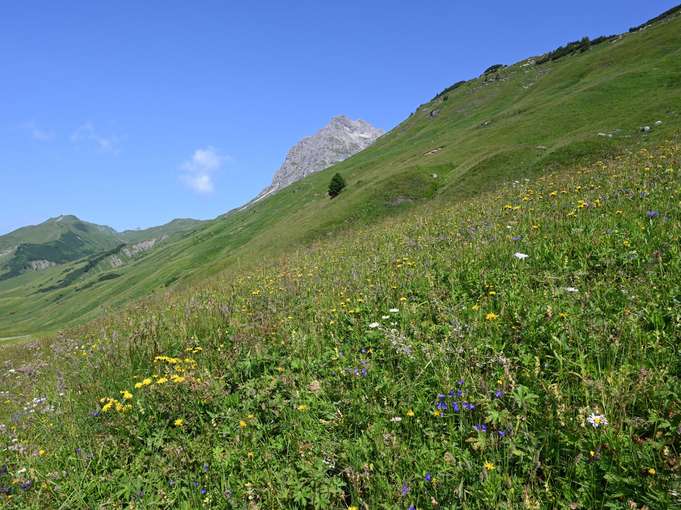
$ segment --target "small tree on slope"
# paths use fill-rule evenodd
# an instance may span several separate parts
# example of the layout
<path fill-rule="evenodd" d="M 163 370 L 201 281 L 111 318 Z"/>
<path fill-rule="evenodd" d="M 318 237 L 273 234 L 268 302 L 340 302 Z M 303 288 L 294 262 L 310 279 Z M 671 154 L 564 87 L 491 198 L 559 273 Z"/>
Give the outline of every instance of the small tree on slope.
<path fill-rule="evenodd" d="M 346 187 L 346 183 L 343 177 L 337 172 L 332 178 L 329 184 L 328 190 L 328 194 L 332 199 L 340 194 L 342 190 Z"/>

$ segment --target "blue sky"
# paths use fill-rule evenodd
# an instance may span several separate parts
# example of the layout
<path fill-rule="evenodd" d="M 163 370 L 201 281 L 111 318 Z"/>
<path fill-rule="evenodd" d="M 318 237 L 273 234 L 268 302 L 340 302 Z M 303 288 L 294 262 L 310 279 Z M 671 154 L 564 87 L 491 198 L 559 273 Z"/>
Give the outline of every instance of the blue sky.
<path fill-rule="evenodd" d="M 202 1 L 32 2 L 3 2 L 0 15 L 0 233 L 66 213 L 119 229 L 152 226 L 180 217 L 211 218 L 249 200 L 267 185 L 293 142 L 316 131 L 338 113 L 361 119 L 388 130 L 447 85 L 475 76 L 493 63 L 512 63 L 579 38 L 625 31 L 675 5 L 679 0 L 618 0 L 557 2 L 537 1 L 326 1 L 264 2 Z"/>

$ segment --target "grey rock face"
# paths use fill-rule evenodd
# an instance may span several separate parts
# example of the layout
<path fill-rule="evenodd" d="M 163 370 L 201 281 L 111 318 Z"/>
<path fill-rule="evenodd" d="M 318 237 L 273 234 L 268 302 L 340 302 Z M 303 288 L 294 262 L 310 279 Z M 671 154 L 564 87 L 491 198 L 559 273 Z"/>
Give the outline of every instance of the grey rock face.
<path fill-rule="evenodd" d="M 257 200 L 277 191 L 315 172 L 322 170 L 351 156 L 371 145 L 384 131 L 373 126 L 362 120 L 352 120 L 344 116 L 336 116 L 328 124 L 312 136 L 304 138 L 290 149 L 283 164 L 273 177 L 272 184 L 258 195 Z"/>
<path fill-rule="evenodd" d="M 51 261 L 45 260 L 33 260 L 29 262 L 31 269 L 35 271 L 41 271 L 56 265 L 56 263 Z"/>

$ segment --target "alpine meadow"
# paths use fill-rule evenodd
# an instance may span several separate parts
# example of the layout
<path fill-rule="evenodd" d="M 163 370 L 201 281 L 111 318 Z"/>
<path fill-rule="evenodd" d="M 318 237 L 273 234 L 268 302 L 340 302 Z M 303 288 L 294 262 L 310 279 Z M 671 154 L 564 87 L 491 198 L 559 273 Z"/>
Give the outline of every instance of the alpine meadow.
<path fill-rule="evenodd" d="M 0 236 L 0 507 L 11 509 L 580 509 L 681 509 L 681 5 L 622 34 L 583 39 L 509 65 L 493 64 L 477 77 L 448 86 L 388 132 L 341 115 L 292 147 L 269 187 L 252 200 L 211 220 L 179 219 L 151 229 L 120 231 L 67 214 Z"/>

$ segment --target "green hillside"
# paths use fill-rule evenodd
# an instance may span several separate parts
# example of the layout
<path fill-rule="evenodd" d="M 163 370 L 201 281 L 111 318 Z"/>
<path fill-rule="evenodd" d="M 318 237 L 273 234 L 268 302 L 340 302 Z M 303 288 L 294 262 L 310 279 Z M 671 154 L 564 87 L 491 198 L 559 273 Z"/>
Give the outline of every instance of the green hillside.
<path fill-rule="evenodd" d="M 117 236 L 115 230 L 109 227 L 94 224 L 82 221 L 75 216 L 71 215 L 63 215 L 58 217 L 52 218 L 38 225 L 29 226 L 23 227 L 4 235 L 0 236 L 0 250 L 4 250 L 15 247 L 20 244 L 41 244 L 56 241 L 66 232 L 77 231 L 90 233 L 94 232 L 98 232 L 100 237 L 105 238 L 113 238 Z"/>
<path fill-rule="evenodd" d="M 438 205 L 370 226 L 352 229 L 310 248 L 181 292 L 167 294 L 45 342 L 26 342 L 3 348 L 0 466 L 0 499 L 7 508 L 226 508 L 388 508 L 545 509 L 678 508 L 681 458 L 681 369 L 678 337 L 681 305 L 681 146 L 677 141 L 514 183 L 446 207 Z"/>
<path fill-rule="evenodd" d="M 427 202 L 445 204 L 489 190 L 513 180 L 533 177 L 559 168 L 616 154 L 628 146 L 656 144 L 677 129 L 681 113 L 681 17 L 672 16 L 632 33 L 603 40 L 585 50 L 562 51 L 556 61 L 539 57 L 496 69 L 451 88 L 420 107 L 412 115 L 368 149 L 343 162 L 296 183 L 270 197 L 208 223 L 183 238 L 159 248 L 114 273 L 110 279 L 100 274 L 81 276 L 75 284 L 49 290 L 60 276 L 50 271 L 0 284 L 0 336 L 54 329 L 97 316 L 107 306 L 118 306 L 156 291 L 202 279 L 222 269 L 249 266 L 281 252 L 333 235 L 336 231 L 361 224 L 368 224 Z M 342 173 L 349 185 L 335 201 L 325 196 L 328 183 L 334 172 Z M 650 126 L 650 132 L 641 132 L 643 126 Z"/>
<path fill-rule="evenodd" d="M 205 222 L 198 220 L 183 218 L 179 218 L 160 226 L 136 230 L 128 230 L 118 233 L 119 237 L 128 243 L 134 243 L 143 241 L 152 238 L 160 238 L 164 236 L 170 236 L 189 232 L 196 229 Z"/>
<path fill-rule="evenodd" d="M 72 215 L 64 215 L 34 226 L 25 227 L 0 237 L 0 314 L 5 322 L 0 337 L 18 336 L 56 328 L 78 318 L 61 305 L 61 300 L 66 290 L 80 292 L 93 286 L 117 279 L 123 267 L 145 256 L 151 251 L 176 240 L 199 227 L 203 222 L 190 219 L 177 219 L 161 226 L 145 229 L 117 232 L 112 228 L 85 222 Z M 20 326 L 20 313 L 28 310 L 30 314 L 24 317 L 30 325 L 32 315 L 38 322 L 33 326 Z M 45 303 L 52 304 L 49 316 L 43 314 Z"/>
<path fill-rule="evenodd" d="M 572 42 L 545 55 L 507 66 L 492 65 L 480 77 L 448 87 L 364 152 L 248 206 L 202 224 L 181 221 L 149 238 L 136 232 L 117 234 L 124 242 L 72 261 L 0 280 L 0 428 L 0 507 L 11 509 L 395 509 L 654 510 L 681 507 L 681 31 L 680 7 L 622 36 Z M 25 230 L 21 244 L 50 245 L 63 236 Z M 348 185 L 334 200 L 325 195 L 329 180 L 338 171 Z M 58 334 L 16 338 L 24 333 L 59 330 Z"/>
<path fill-rule="evenodd" d="M 24 227 L 0 237 L 0 281 L 7 280 L 18 276 L 31 269 L 31 262 L 42 261 L 47 268 L 50 264 L 61 264 L 114 248 L 123 243 L 113 228 L 85 222 L 72 215 L 63 215 L 56 218 L 52 218 L 39 225 Z"/>

